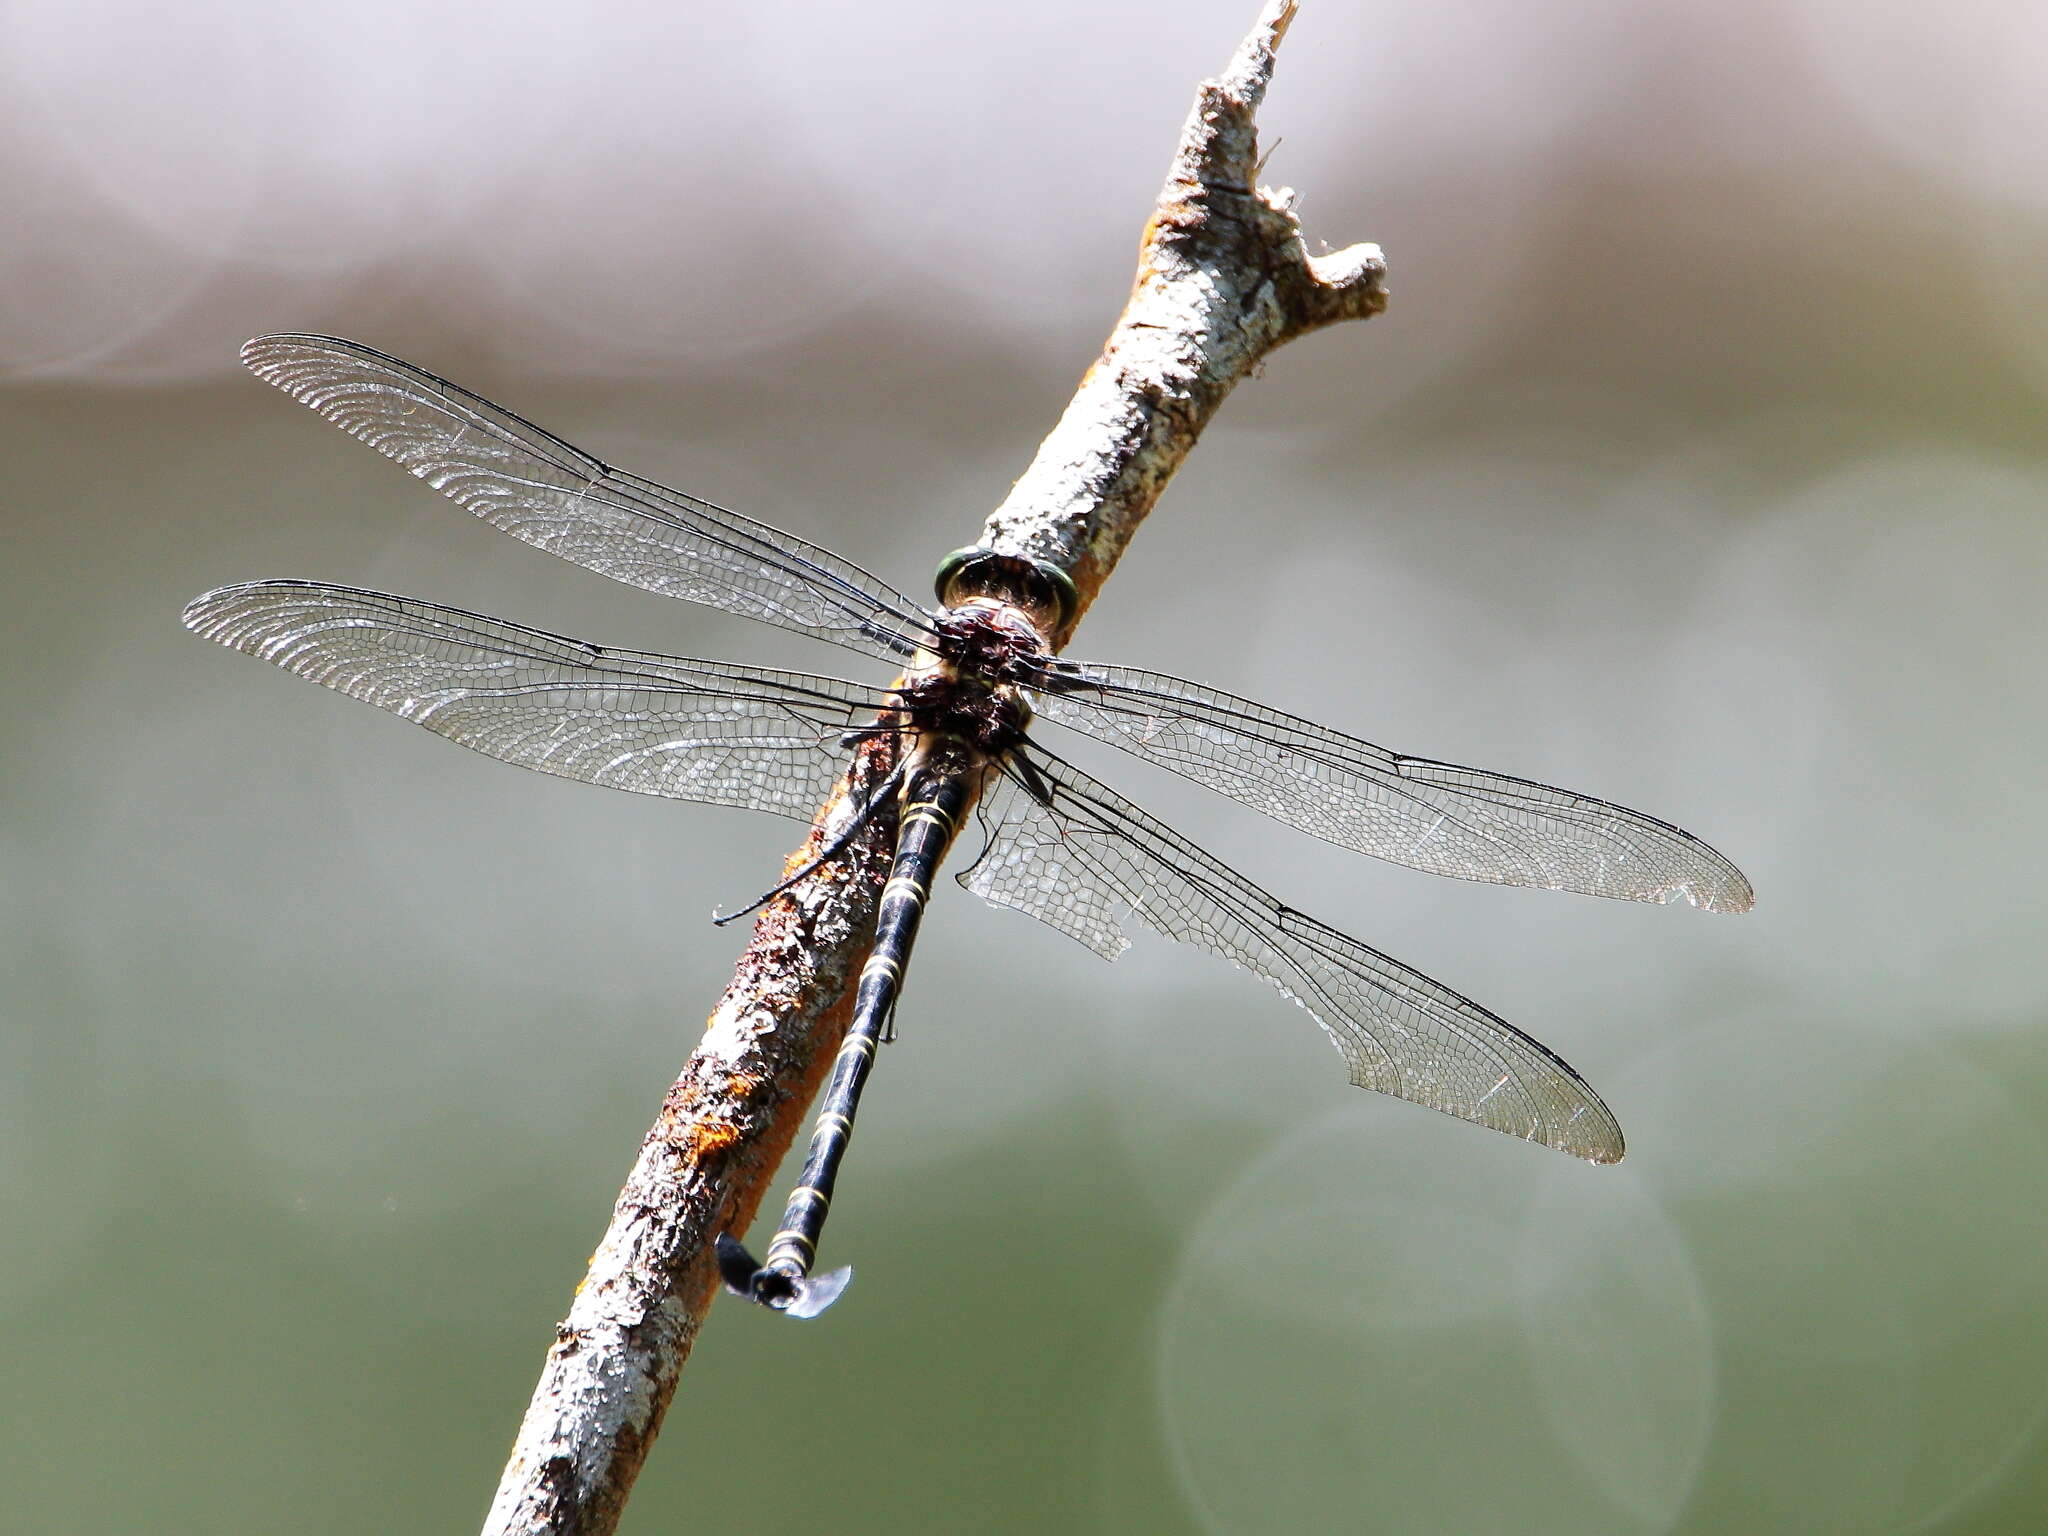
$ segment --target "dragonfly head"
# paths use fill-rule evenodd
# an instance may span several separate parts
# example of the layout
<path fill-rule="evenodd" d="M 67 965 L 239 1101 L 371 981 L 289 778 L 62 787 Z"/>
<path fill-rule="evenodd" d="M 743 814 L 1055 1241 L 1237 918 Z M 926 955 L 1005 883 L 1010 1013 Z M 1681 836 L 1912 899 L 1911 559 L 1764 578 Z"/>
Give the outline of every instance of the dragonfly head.
<path fill-rule="evenodd" d="M 958 550 L 946 557 L 936 572 L 935 585 L 939 601 L 949 609 L 977 597 L 993 598 L 1017 607 L 1031 615 L 1045 634 L 1052 635 L 1066 628 L 1078 614 L 1081 602 L 1072 580 L 1058 567 L 1026 557 L 1002 554 L 978 545 Z"/>

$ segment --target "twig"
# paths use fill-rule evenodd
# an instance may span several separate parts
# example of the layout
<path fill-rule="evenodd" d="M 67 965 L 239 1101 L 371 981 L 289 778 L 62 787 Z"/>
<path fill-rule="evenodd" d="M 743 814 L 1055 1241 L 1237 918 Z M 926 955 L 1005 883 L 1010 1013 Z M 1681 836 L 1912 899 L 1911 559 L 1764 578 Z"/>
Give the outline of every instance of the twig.
<path fill-rule="evenodd" d="M 765 910 L 697 1049 L 668 1093 L 550 1353 L 484 1528 L 485 1536 L 601 1536 L 614 1530 L 716 1287 L 709 1246 L 718 1232 L 748 1227 L 845 1028 L 890 849 L 880 825 Z M 1085 609 L 1221 400 L 1276 347 L 1326 323 L 1376 314 L 1386 303 L 1379 250 L 1364 244 L 1315 258 L 1306 255 L 1289 192 L 1257 189 L 1255 115 L 1296 0 L 1271 0 L 1222 76 L 1201 86 L 1142 243 L 1137 278 L 1123 314 L 1056 427 L 982 532 L 983 545 L 1056 563 L 1073 577 Z M 787 867 L 796 870 L 846 820 L 850 799 L 844 783 Z M 887 737 L 862 749 L 848 775 L 857 787 L 876 782 L 893 767 Z"/>
<path fill-rule="evenodd" d="M 1361 244 L 1314 258 L 1306 254 L 1290 190 L 1257 188 L 1255 114 L 1271 74 L 1275 51 L 1295 12 L 1294 0 L 1271 0 L 1221 78 L 1202 83 L 1142 242 L 1136 280 L 1122 316 L 1056 427 L 985 527 L 983 541 L 1004 553 L 1025 554 L 1063 566 L 1088 604 L 1223 398 L 1272 351 L 1302 334 L 1340 320 L 1369 317 L 1385 307 L 1384 261 L 1375 245 Z"/>

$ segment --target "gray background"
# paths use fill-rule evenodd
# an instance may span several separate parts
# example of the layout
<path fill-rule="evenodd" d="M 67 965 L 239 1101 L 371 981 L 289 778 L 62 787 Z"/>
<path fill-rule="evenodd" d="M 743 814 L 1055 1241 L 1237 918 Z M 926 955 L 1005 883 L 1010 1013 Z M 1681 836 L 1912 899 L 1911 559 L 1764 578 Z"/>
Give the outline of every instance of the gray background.
<path fill-rule="evenodd" d="M 1503 1011 L 1583 1069 L 1629 1130 L 1629 1161 L 1598 1170 L 1351 1088 L 1309 1021 L 1223 965 L 1146 939 L 1118 966 L 948 887 L 936 905 L 827 1244 L 861 1278 L 816 1325 L 716 1307 L 633 1504 L 627 1530 L 1589 1533 L 2038 1532 L 2047 1491 L 2047 967 L 2039 934 L 2048 337 L 2048 17 L 2024 0 L 1308 4 L 1262 120 L 1313 239 L 1387 246 L 1391 312 L 1290 346 L 1230 400 L 1084 627 L 1074 652 L 1179 670 L 1421 752 L 1562 782 L 1682 821 L 1742 863 L 1761 895 L 1744 919 L 1438 881 L 1336 852 L 1117 758 L 1114 781 L 1298 903 Z M 147 5 L 109 0 L 0 12 L 0 431 L 5 458 L 0 1095 L 0 1464 L 12 1530 L 93 1533 L 472 1529 L 618 1181 L 743 940 L 703 921 L 770 880 L 797 826 L 524 776 L 182 633 L 177 608 L 220 581 L 290 574 L 392 588 L 614 643 L 873 674 L 859 659 L 621 589 L 495 535 L 233 366 L 241 339 L 274 328 L 358 336 L 470 384 L 616 461 L 800 531 L 914 591 L 1005 493 L 1102 340 L 1186 104 L 1252 19 L 1250 1 L 993 6 Z"/>

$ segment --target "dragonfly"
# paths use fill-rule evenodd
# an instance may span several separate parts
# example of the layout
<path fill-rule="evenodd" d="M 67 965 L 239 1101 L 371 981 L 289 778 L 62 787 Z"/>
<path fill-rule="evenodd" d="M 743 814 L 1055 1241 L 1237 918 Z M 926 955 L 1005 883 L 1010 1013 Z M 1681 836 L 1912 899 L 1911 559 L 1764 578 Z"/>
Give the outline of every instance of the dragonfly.
<path fill-rule="evenodd" d="M 838 856 L 875 817 L 893 825 L 894 851 L 854 1004 L 781 1225 L 759 1260 L 729 1232 L 714 1245 L 729 1290 L 790 1317 L 816 1317 L 845 1289 L 852 1269 L 815 1271 L 819 1241 L 877 1046 L 886 1041 L 934 876 L 972 810 L 984 844 L 957 881 L 992 904 L 1027 913 L 1114 960 L 1132 922 L 1259 975 L 1316 1021 L 1339 1051 L 1353 1083 L 1601 1165 L 1621 1160 L 1625 1142 L 1615 1117 L 1581 1075 L 1547 1047 L 1465 996 L 1288 905 L 1064 758 L 1041 738 L 1041 722 L 1106 743 L 1333 844 L 1434 875 L 1735 913 L 1752 906 L 1751 884 L 1725 856 L 1675 825 L 1606 801 L 1509 775 L 1401 754 L 1239 696 L 1160 672 L 1066 659 L 1049 642 L 1077 617 L 1076 589 L 1056 564 L 977 545 L 941 564 L 932 608 L 805 539 L 613 467 L 480 396 L 385 353 L 339 338 L 285 333 L 253 339 L 241 353 L 248 368 L 506 534 L 625 585 L 773 624 L 898 667 L 889 685 L 601 646 L 415 598 L 299 579 L 222 586 L 193 600 L 183 618 L 194 632 L 405 718 L 490 757 L 591 785 L 814 820 L 857 754 L 887 747 L 847 826 L 764 903 Z"/>

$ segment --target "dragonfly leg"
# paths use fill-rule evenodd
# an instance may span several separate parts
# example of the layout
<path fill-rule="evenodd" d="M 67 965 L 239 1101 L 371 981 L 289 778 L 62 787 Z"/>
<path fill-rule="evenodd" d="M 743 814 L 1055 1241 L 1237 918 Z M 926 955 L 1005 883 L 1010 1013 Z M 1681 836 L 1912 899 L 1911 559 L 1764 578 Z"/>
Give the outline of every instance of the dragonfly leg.
<path fill-rule="evenodd" d="M 815 857 L 747 906 L 732 913 L 712 916 L 714 925 L 723 926 L 756 912 L 837 858 L 872 819 L 878 810 L 894 792 L 901 778 L 901 769 L 897 768 L 864 799 L 849 824 Z"/>

